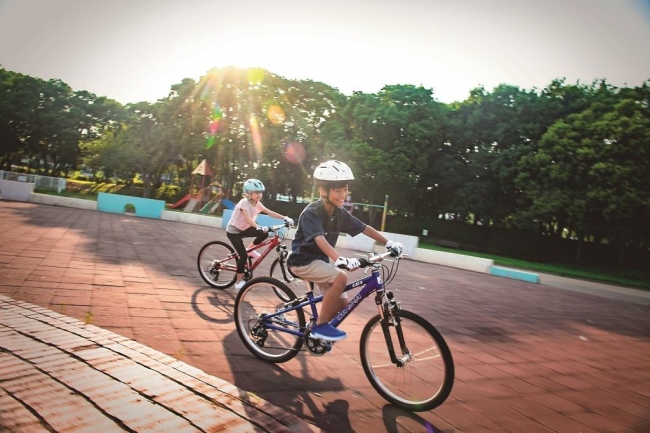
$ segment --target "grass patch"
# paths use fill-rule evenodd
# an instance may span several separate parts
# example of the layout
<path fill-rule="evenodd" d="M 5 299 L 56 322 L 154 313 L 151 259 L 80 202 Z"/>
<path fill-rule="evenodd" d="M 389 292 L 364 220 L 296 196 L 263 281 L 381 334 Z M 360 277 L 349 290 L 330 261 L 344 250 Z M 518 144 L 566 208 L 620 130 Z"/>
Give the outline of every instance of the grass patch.
<path fill-rule="evenodd" d="M 495 265 L 545 273 L 561 276 L 597 282 L 622 286 L 646 290 L 650 290 L 650 273 L 639 270 L 618 268 L 606 268 L 577 264 L 563 264 L 532 262 L 508 257 L 449 248 L 441 247 L 436 245 L 420 244 L 419 248 L 441 251 L 489 259 L 493 260 Z"/>

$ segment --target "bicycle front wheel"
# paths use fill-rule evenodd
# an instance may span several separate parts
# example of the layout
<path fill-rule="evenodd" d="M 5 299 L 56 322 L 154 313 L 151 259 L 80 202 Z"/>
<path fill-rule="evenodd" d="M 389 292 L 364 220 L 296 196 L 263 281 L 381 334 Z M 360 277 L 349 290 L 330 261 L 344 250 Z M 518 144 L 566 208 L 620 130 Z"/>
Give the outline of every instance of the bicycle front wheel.
<path fill-rule="evenodd" d="M 225 289 L 231 286 L 236 281 L 236 255 L 227 260 L 226 258 L 234 253 L 234 249 L 226 243 L 221 241 L 213 241 L 204 245 L 199 252 L 197 260 L 197 264 L 200 276 L 207 284 L 214 288 Z"/>
<path fill-rule="evenodd" d="M 237 331 L 242 341 L 249 351 L 261 359 L 274 363 L 280 363 L 288 361 L 297 355 L 305 339 L 290 332 L 305 332 L 305 319 L 303 309 L 298 309 L 285 312 L 270 318 L 265 318 L 270 314 L 281 312 L 285 305 L 283 298 L 290 300 L 296 299 L 295 294 L 281 281 L 267 277 L 261 277 L 250 280 L 239 292 L 235 301 L 235 322 Z M 277 293 L 281 293 L 280 298 Z"/>
<path fill-rule="evenodd" d="M 362 331 L 360 342 L 361 360 L 365 374 L 376 391 L 390 402 L 405 409 L 418 412 L 431 410 L 444 402 L 450 394 L 454 379 L 454 366 L 450 350 L 440 333 L 427 321 L 414 313 L 404 310 L 396 310 L 393 317 L 387 318 L 386 327 L 390 338 L 385 337 L 379 315 L 371 318 Z M 399 362 L 392 362 L 389 353 L 388 339 Z"/>

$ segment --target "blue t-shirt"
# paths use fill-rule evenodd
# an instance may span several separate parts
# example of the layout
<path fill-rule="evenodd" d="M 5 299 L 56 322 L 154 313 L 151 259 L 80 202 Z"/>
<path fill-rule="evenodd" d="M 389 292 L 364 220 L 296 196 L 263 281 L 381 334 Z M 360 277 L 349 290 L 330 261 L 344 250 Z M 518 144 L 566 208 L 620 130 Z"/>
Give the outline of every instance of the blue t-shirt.
<path fill-rule="evenodd" d="M 332 216 L 328 215 L 322 200 L 317 200 L 306 207 L 300 215 L 296 232 L 291 245 L 291 253 L 288 258 L 288 266 L 305 266 L 317 259 L 329 262 L 329 258 L 318 247 L 314 240 L 318 235 L 323 235 L 331 246 L 335 247 L 340 232 L 355 236 L 365 230 L 366 225 L 343 208 L 335 208 Z"/>

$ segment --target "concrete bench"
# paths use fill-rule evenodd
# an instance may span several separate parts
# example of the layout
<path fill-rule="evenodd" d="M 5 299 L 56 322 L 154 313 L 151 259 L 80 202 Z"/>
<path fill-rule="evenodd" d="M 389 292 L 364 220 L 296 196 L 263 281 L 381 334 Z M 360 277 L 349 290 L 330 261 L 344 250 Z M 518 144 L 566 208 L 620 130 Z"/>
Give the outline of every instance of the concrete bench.
<path fill-rule="evenodd" d="M 150 199 L 123 195 L 106 193 L 101 192 L 98 194 L 97 207 L 99 211 L 112 213 L 125 214 L 129 205 L 135 208 L 134 215 L 141 217 L 145 217 L 149 218 L 160 219 L 165 206 L 165 202 L 161 200 Z"/>

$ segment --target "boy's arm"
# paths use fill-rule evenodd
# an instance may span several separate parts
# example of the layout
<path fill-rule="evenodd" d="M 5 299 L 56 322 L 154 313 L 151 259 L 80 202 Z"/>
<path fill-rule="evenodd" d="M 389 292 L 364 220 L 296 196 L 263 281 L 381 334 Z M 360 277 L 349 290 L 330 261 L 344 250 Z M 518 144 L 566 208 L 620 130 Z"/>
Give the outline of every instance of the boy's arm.
<path fill-rule="evenodd" d="M 381 243 L 385 245 L 387 249 L 397 256 L 401 256 L 404 250 L 404 247 L 402 243 L 390 240 L 385 237 L 379 232 L 368 224 L 362 233 L 370 237 L 376 241 Z"/>
<path fill-rule="evenodd" d="M 369 225 L 366 225 L 366 227 L 362 233 L 367 236 L 380 243 L 383 245 L 387 244 L 390 241 L 385 237 L 378 231 Z"/>
<path fill-rule="evenodd" d="M 329 243 L 323 235 L 319 235 L 314 238 L 314 241 L 321 251 L 327 255 L 333 263 L 340 257 L 336 251 Z"/>

